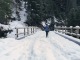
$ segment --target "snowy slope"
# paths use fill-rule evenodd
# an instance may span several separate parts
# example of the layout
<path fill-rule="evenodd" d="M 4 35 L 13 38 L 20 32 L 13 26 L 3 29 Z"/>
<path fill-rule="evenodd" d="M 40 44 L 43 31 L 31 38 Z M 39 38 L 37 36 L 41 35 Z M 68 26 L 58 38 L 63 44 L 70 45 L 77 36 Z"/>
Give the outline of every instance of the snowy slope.
<path fill-rule="evenodd" d="M 38 31 L 36 34 L 29 36 L 21 40 L 17 40 L 10 38 L 4 39 L 0 39 L 0 48 L 1 46 L 0 51 L 0 59 L 3 60 L 7 60 L 5 59 L 10 60 L 80 60 L 80 56 L 79 58 L 80 54 L 80 46 L 73 42 L 68 40 L 69 39 L 65 39 L 65 38 L 60 36 L 52 31 L 50 33 L 49 31 L 49 36 L 47 39 L 45 36 L 45 32 L 43 31 Z"/>
<path fill-rule="evenodd" d="M 0 24 L 0 28 L 2 26 L 4 30 L 9 30 L 7 29 L 12 30 L 14 30 L 12 32 L 7 34 L 7 37 L 10 38 L 15 38 L 16 31 L 15 28 L 26 28 L 27 26 L 21 21 L 12 21 L 14 22 L 9 22 L 9 25 Z"/>
<path fill-rule="evenodd" d="M 27 19 L 27 15 L 28 15 L 26 11 L 28 10 L 26 10 L 27 8 L 27 2 L 26 2 L 22 0 L 20 1 L 21 3 L 20 8 L 15 6 L 16 4 L 15 0 L 13 0 L 14 4 L 13 5 L 12 12 L 13 10 L 12 15 L 11 17 L 14 18 L 15 17 L 17 21 L 19 18 L 20 21 L 25 22 Z M 18 12 L 19 12 L 19 16 L 15 13 Z M 25 5 L 25 3 L 26 3 L 26 4 Z M 18 5 L 17 4 L 17 6 L 18 6 Z"/>
<path fill-rule="evenodd" d="M 9 33 L 7 37 L 11 37 L 15 38 L 15 34 L 16 34 L 15 28 L 21 28 L 28 27 L 26 26 L 28 25 L 23 23 L 27 20 L 27 15 L 25 6 L 25 2 L 22 0 L 21 2 L 21 6 L 19 7 L 23 10 L 20 10 L 18 9 L 20 17 L 21 20 L 19 21 L 15 21 L 8 23 L 11 25 L 9 26 L 13 31 L 10 35 Z M 15 16 L 17 16 L 16 13 L 16 9 L 15 11 L 16 7 L 14 6 L 15 7 L 11 10 L 13 10 L 12 17 L 16 17 L 17 19 L 19 18 Z M 27 2 L 26 1 L 26 3 L 27 3 Z"/>
<path fill-rule="evenodd" d="M 15 0 L 13 0 L 14 4 L 11 6 L 13 7 L 12 10 L 12 16 L 10 17 L 15 18 L 16 18 L 16 20 L 11 22 L 9 22 L 9 25 L 5 25 L 1 24 L 0 25 L 1 26 L 6 30 L 10 29 L 14 31 L 13 32 L 9 34 L 9 32 L 7 36 L 9 38 L 15 38 L 15 32 L 16 34 L 15 28 L 21 28 L 28 27 L 26 26 L 28 25 L 23 23 L 27 20 L 27 15 L 26 11 L 27 7 L 27 1 L 25 5 L 25 2 L 23 0 L 19 1 L 21 2 L 20 9 L 21 7 L 21 11 L 17 6 L 16 8 L 16 3 Z M 20 21 L 18 21 L 18 17 L 19 18 L 16 13 L 16 9 L 18 10 L 20 18 Z"/>
<path fill-rule="evenodd" d="M 15 38 L 16 30 L 15 28 L 23 28 L 27 27 L 23 22 L 19 21 L 15 21 L 8 23 L 10 24 L 9 29 L 12 29 L 14 31 L 7 35 L 9 36 L 6 37 L 11 38 L 13 38 L 11 37 Z"/>
<path fill-rule="evenodd" d="M 0 27 L 3 27 L 5 29 L 3 30 L 8 30 L 9 29 L 9 25 L 0 24 Z"/>
<path fill-rule="evenodd" d="M 21 21 L 24 22 L 27 20 L 27 16 L 28 14 L 26 12 L 25 3 L 26 2 L 22 1 L 22 7 L 21 5 L 22 10 L 20 12 L 19 10 Z"/>

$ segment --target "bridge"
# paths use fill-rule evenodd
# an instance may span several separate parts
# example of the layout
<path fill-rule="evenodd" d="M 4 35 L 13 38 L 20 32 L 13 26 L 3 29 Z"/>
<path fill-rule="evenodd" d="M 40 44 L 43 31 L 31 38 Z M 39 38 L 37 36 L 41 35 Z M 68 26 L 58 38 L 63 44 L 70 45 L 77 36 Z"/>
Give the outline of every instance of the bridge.
<path fill-rule="evenodd" d="M 3 60 L 7 60 L 5 59 L 10 60 L 80 60 L 80 40 L 71 36 L 66 35 L 65 33 L 61 33 L 60 31 L 62 31 L 61 29 L 58 33 L 58 31 L 51 31 L 50 30 L 49 35 L 46 39 L 45 32 L 46 31 L 42 31 L 38 29 L 39 30 L 35 31 L 35 27 L 34 29 L 32 28 L 29 29 L 36 32 L 35 33 L 31 34 L 28 33 L 29 36 L 22 38 L 23 39 L 13 41 L 13 39 L 11 42 L 5 43 L 1 43 L 7 45 L 2 47 L 5 49 L 0 53 L 0 59 Z M 28 35 L 23 33 L 23 37 L 24 36 L 25 36 Z M 23 31 L 24 32 L 27 31 L 23 29 Z M 19 32 L 17 28 L 18 34 Z M 18 37 L 20 36 L 15 35 Z M 2 49 L 1 47 L 0 50 Z"/>

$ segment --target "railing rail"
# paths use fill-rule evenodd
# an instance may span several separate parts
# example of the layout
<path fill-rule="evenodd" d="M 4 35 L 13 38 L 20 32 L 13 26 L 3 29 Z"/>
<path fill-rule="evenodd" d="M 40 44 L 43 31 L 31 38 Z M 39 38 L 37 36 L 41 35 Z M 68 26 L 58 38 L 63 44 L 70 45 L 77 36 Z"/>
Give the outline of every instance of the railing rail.
<path fill-rule="evenodd" d="M 55 27 L 55 31 L 61 32 L 72 36 L 77 36 L 75 37 L 80 38 L 80 27 L 79 26 L 73 27 L 74 26 L 66 27 L 67 26 L 62 27 L 58 26 L 59 27 Z"/>
<path fill-rule="evenodd" d="M 15 28 L 16 30 L 16 35 L 15 33 L 16 39 L 20 36 L 19 35 L 23 34 L 21 35 L 24 37 L 25 37 L 33 34 L 37 31 L 38 27 L 28 27 L 26 28 Z"/>

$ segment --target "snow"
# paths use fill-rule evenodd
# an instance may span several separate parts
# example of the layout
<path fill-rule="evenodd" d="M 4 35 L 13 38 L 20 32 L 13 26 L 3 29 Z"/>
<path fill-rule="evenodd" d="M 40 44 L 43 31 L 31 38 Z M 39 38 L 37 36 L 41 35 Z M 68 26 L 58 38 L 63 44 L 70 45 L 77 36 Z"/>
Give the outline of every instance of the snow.
<path fill-rule="evenodd" d="M 15 20 L 17 21 L 9 22 L 8 28 L 13 30 L 14 31 L 9 34 L 9 32 L 7 36 L 9 38 L 15 38 L 16 30 L 15 28 L 25 28 L 29 25 L 23 23 L 27 20 L 27 15 L 25 6 L 25 2 L 22 0 L 21 2 L 21 6 L 19 7 L 23 10 L 19 10 L 18 8 L 20 17 L 21 20 L 19 21 Z M 14 6 L 12 10 L 13 11 L 12 16 L 13 17 L 17 18 L 16 11 L 16 7 Z M 27 2 L 26 1 L 26 3 L 27 3 Z M 5 27 L 4 26 L 4 28 L 5 28 Z"/>
<path fill-rule="evenodd" d="M 71 36 L 66 35 L 65 33 L 61 33 L 55 32 L 56 33 L 72 41 L 77 43 L 77 41 L 80 45 L 80 39 L 75 38 Z"/>
<path fill-rule="evenodd" d="M 14 21 L 9 23 L 10 25 L 11 30 L 12 29 L 17 28 L 22 28 L 26 27 L 24 23 L 20 21 Z"/>
<path fill-rule="evenodd" d="M 45 23 L 47 22 L 43 21 L 42 22 L 41 24 L 45 27 L 47 25 Z"/>
<path fill-rule="evenodd" d="M 24 28 L 28 27 L 24 24 L 25 20 L 27 20 L 27 15 L 24 3 L 24 1 L 20 2 L 22 3 L 21 8 L 22 8 L 21 12 L 19 9 L 19 13 L 20 15 L 21 21 L 17 21 L 9 22 L 9 25 L 5 25 L 1 24 L 0 25 L 1 26 L 6 30 L 8 29 L 12 29 L 14 31 L 6 36 L 9 38 L 2 39 L 4 38 L 0 38 L 0 60 L 80 60 L 80 45 L 74 42 L 75 41 L 79 43 L 80 43 L 80 40 L 76 38 L 74 38 L 70 36 L 60 33 L 57 32 L 57 35 L 54 31 L 50 31 L 49 34 L 49 35 L 46 39 L 45 32 L 40 30 L 40 29 L 36 29 L 39 30 L 35 34 L 31 35 L 30 31 L 31 32 L 29 29 L 30 36 L 28 36 L 20 40 L 15 39 L 15 36 L 16 32 L 15 28 Z M 12 10 L 13 12 L 12 17 L 16 17 L 17 18 L 15 7 L 14 6 Z M 22 33 L 25 31 L 22 29 L 20 29 L 19 32 Z M 42 25 L 45 26 L 45 22 L 43 20 Z M 55 22 L 58 22 L 56 18 L 54 17 Z M 72 41 L 68 39 L 72 39 L 74 41 Z M 21 35 L 19 37 L 23 36 L 25 35 Z M 67 39 L 65 38 L 63 37 L 67 37 Z M 29 28 L 31 28 L 30 26 Z"/>
<path fill-rule="evenodd" d="M 25 2 L 23 0 L 22 3 L 22 7 L 21 5 L 22 10 L 20 12 L 20 17 L 22 22 L 25 22 L 27 19 L 27 15 L 25 6 Z"/>
<path fill-rule="evenodd" d="M 4 30 L 8 30 L 9 29 L 14 31 L 12 32 L 7 34 L 7 37 L 10 38 L 15 38 L 16 30 L 15 28 L 27 28 L 28 26 L 29 25 L 23 23 L 27 20 L 27 13 L 26 12 L 27 4 L 25 9 L 25 2 L 22 0 L 21 2 L 21 6 L 19 7 L 23 10 L 19 10 L 18 8 L 18 10 L 20 17 L 21 20 L 19 22 L 18 20 L 10 22 L 9 23 L 8 25 L 0 24 L 0 26 L 2 26 Z M 14 7 L 12 9 L 13 13 L 12 11 L 12 16 L 10 17 L 14 18 L 14 17 L 18 19 L 16 13 L 16 9 L 15 4 L 12 5 Z M 13 2 L 15 3 L 15 1 Z M 26 1 L 26 3 L 27 3 L 27 2 Z"/>
<path fill-rule="evenodd" d="M 0 60 L 7 60 L 5 59 L 10 60 L 80 60 L 80 46 L 77 44 L 71 41 L 70 41 L 67 39 L 57 34 L 53 31 L 51 31 L 50 30 L 49 35 L 46 39 L 45 32 L 43 31 L 40 31 L 36 32 L 36 33 L 32 35 L 27 37 L 20 40 L 17 40 L 13 38 L 0 39 Z M 70 39 L 70 36 L 69 37 Z"/>
<path fill-rule="evenodd" d="M 9 25 L 6 25 L 0 24 L 0 27 L 3 27 L 5 29 L 3 30 L 8 30 L 9 29 Z"/>
<path fill-rule="evenodd" d="M 15 38 L 16 30 L 15 28 L 27 28 L 27 26 L 21 21 L 12 21 L 14 22 L 9 22 L 9 25 L 0 24 L 0 28 L 2 26 L 4 30 L 9 30 L 7 29 L 14 30 L 12 32 L 7 34 L 7 37 L 10 38 Z M 21 31 L 20 30 L 20 32 L 21 32 Z"/>
<path fill-rule="evenodd" d="M 20 21 L 25 22 L 27 19 L 27 15 L 29 14 L 26 13 L 27 5 L 25 5 L 25 1 L 21 0 L 23 1 L 19 1 L 21 2 L 20 9 L 21 7 L 21 11 L 18 6 L 18 8 L 15 7 L 16 3 L 17 2 L 13 1 L 14 2 L 12 10 L 13 12 L 12 11 L 12 16 L 10 17 L 14 18 L 15 17 L 17 21 L 18 19 L 18 17 L 16 13 L 16 8 L 19 13 L 20 19 Z M 27 2 L 26 1 L 26 3 L 27 3 Z M 25 8 L 25 6 L 26 6 L 26 7 Z"/>
<path fill-rule="evenodd" d="M 0 24 L 0 26 L 2 26 L 4 30 L 6 30 L 10 29 L 14 31 L 9 34 L 9 32 L 7 36 L 9 38 L 15 38 L 16 31 L 15 28 L 26 28 L 27 26 L 28 25 L 23 23 L 27 20 L 27 16 L 26 9 L 23 7 L 25 6 L 25 2 L 23 0 L 22 2 L 22 6 L 20 7 L 24 10 L 19 11 L 20 15 L 21 21 L 16 21 L 18 20 L 11 22 L 9 22 L 9 25 Z M 13 10 L 12 17 L 17 17 L 15 12 L 15 8 L 11 9 Z"/>
<path fill-rule="evenodd" d="M 26 28 L 27 27 L 23 22 L 19 21 L 14 21 L 9 23 L 10 25 L 9 24 L 9 29 L 12 29 L 14 31 L 9 34 L 9 32 L 7 36 L 9 38 L 15 38 L 16 30 L 15 28 Z"/>

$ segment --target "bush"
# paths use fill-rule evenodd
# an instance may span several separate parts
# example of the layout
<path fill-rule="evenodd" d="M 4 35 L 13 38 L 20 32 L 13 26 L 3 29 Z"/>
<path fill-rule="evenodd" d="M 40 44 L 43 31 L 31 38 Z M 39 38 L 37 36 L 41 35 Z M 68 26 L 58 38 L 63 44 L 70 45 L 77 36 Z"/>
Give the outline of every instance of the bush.
<path fill-rule="evenodd" d="M 0 27 L 0 38 L 4 37 L 5 39 L 7 36 L 8 31 L 10 33 L 13 31 L 11 30 L 4 30 L 4 28 L 2 27 Z"/>

